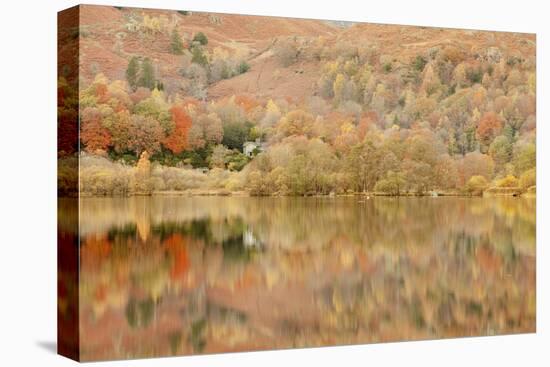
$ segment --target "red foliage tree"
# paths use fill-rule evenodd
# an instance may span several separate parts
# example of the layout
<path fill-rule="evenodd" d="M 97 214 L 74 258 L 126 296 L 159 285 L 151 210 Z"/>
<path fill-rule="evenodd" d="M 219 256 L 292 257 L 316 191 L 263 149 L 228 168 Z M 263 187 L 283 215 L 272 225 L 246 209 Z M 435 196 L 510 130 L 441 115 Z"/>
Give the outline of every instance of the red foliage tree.
<path fill-rule="evenodd" d="M 188 137 L 189 131 L 192 125 L 192 121 L 188 114 L 185 112 L 184 108 L 178 105 L 174 105 L 170 110 L 175 125 L 173 130 L 163 141 L 163 145 L 173 153 L 178 154 L 185 150 L 188 146 Z"/>
<path fill-rule="evenodd" d="M 87 151 L 92 152 L 99 150 L 107 150 L 111 143 L 111 135 L 107 129 L 102 124 L 102 116 L 100 111 L 96 108 L 87 107 L 82 113 L 81 119 L 82 123 L 80 136 L 82 141 L 85 146 Z"/>

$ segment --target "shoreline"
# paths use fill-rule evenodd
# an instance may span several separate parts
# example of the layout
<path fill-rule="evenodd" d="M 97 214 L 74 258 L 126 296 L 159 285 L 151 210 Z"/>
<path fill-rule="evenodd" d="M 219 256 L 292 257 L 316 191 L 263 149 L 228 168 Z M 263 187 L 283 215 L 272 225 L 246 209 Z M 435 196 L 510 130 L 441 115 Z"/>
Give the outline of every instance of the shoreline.
<path fill-rule="evenodd" d="M 528 192 L 521 193 L 516 191 L 496 192 L 492 192 L 488 190 L 479 195 L 475 195 L 458 192 L 441 192 L 420 194 L 414 193 L 404 193 L 396 195 L 372 192 L 359 192 L 336 194 L 332 193 L 328 194 L 292 195 L 252 195 L 247 191 L 231 191 L 224 189 L 212 189 L 208 190 L 200 189 L 188 189 L 179 191 L 175 190 L 163 191 L 154 191 L 149 194 L 111 195 L 100 195 L 80 194 L 79 197 L 84 198 L 102 198 L 100 197 L 125 198 L 143 196 L 148 196 L 152 197 L 157 196 L 217 196 L 221 197 L 225 196 L 240 197 L 271 197 L 275 198 L 312 197 L 324 198 L 347 197 L 359 197 L 363 198 L 378 197 L 415 197 L 419 198 L 430 197 L 436 198 L 441 197 L 483 198 L 502 197 L 536 198 L 536 193 Z"/>

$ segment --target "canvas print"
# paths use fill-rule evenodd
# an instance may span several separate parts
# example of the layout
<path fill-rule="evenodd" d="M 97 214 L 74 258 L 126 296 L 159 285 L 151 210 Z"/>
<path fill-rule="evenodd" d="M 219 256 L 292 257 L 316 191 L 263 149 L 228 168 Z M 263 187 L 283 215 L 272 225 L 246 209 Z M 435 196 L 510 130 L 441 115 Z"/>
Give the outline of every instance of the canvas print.
<path fill-rule="evenodd" d="M 531 34 L 209 13 L 82 5 L 59 12 L 58 79 L 58 353 L 80 361 L 123 359 L 525 333 L 536 332 L 536 102 L 536 37 Z"/>

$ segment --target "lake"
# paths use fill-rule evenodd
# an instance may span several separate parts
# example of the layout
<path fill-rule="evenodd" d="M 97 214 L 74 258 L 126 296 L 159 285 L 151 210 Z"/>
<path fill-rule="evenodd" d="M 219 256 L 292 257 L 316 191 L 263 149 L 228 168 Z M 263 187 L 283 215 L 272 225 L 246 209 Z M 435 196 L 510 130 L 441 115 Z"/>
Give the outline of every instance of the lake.
<path fill-rule="evenodd" d="M 159 197 L 85 198 L 80 200 L 80 339 L 82 360 L 95 360 L 318 346 L 535 332 L 535 198 L 385 198 L 341 197 L 333 198 Z M 68 231 L 75 207 L 61 201 L 59 214 L 62 232 L 64 220 Z"/>

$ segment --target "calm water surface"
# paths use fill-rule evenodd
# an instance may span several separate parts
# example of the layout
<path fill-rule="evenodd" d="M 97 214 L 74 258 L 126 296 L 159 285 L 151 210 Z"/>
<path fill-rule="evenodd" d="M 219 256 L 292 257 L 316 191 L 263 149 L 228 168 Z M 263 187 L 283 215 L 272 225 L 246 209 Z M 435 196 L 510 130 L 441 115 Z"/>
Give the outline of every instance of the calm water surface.
<path fill-rule="evenodd" d="M 138 197 L 134 198 L 81 198 L 80 245 L 80 341 L 83 360 L 126 358 L 359 343 L 528 332 L 535 331 L 535 200 L 514 198 L 269 198 L 206 197 Z M 70 206 L 61 206 L 60 219 L 70 218 Z"/>

